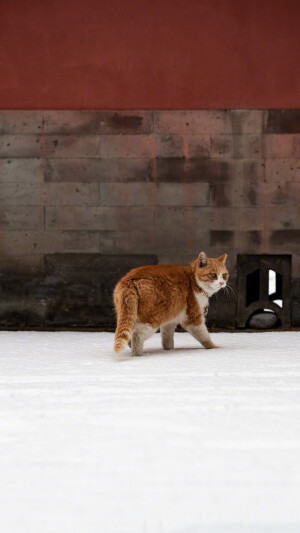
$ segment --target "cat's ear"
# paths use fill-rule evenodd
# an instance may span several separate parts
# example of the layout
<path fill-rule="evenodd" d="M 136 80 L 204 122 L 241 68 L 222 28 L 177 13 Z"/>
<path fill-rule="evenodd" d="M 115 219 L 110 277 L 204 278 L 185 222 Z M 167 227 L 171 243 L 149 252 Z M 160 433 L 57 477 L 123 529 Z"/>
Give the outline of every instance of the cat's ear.
<path fill-rule="evenodd" d="M 218 260 L 225 264 L 227 258 L 227 254 L 225 252 L 222 256 L 218 257 Z"/>
<path fill-rule="evenodd" d="M 207 257 L 205 253 L 205 252 L 202 251 L 199 255 L 198 258 L 199 263 L 199 267 L 202 267 L 207 266 Z"/>

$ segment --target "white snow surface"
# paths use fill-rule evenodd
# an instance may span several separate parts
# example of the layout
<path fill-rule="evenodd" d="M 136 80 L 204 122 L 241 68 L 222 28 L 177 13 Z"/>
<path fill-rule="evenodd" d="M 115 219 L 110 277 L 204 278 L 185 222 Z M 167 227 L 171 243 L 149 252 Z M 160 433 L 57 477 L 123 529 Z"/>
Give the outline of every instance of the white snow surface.
<path fill-rule="evenodd" d="M 222 349 L 205 351 L 189 334 L 175 333 L 175 349 L 168 352 L 162 350 L 158 333 L 146 342 L 144 357 L 131 358 L 129 348 L 118 356 L 113 354 L 113 333 L 92 332 L 0 332 L 1 343 L 0 460 L 0 533 L 157 533 L 300 532 L 300 332 L 216 333 L 211 336 Z"/>

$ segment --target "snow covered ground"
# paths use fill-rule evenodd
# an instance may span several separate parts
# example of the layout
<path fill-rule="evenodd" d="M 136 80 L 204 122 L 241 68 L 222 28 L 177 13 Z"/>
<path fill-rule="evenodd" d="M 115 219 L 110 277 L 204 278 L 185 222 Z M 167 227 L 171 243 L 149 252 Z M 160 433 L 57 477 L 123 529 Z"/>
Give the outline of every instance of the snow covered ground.
<path fill-rule="evenodd" d="M 109 333 L 76 333 L 0 332 L 1 343 L 0 406 L 0 532 L 5 533 L 186 533 L 300 532 L 300 332 L 240 333 L 219 333 L 211 336 L 223 349 L 205 351 L 187 334 L 175 334 L 175 350 L 168 352 L 161 351 L 159 335 L 152 337 L 146 344 L 146 356 L 131 359 L 129 349 L 119 356 L 112 354 L 113 335 Z"/>

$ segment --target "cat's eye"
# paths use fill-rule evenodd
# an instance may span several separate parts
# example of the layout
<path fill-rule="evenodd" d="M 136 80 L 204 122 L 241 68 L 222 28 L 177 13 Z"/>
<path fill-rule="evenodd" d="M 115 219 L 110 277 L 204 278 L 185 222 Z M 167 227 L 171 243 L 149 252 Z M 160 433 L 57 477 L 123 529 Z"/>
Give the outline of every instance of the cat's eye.
<path fill-rule="evenodd" d="M 223 279 L 227 279 L 227 274 L 223 274 Z"/>
<path fill-rule="evenodd" d="M 216 273 L 212 273 L 211 276 L 214 280 L 215 279 L 217 278 L 217 274 Z"/>

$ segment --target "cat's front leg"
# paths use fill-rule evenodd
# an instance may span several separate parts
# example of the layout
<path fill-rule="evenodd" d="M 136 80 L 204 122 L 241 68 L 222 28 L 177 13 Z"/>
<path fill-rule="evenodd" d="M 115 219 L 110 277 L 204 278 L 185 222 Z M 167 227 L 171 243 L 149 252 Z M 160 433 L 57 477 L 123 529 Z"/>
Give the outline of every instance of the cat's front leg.
<path fill-rule="evenodd" d="M 166 324 L 165 324 L 160 327 L 161 333 L 162 346 L 164 350 L 170 350 L 174 349 L 174 334 L 176 327 L 176 323 L 168 323 Z"/>
<path fill-rule="evenodd" d="M 185 329 L 197 340 L 207 349 L 218 348 L 212 341 L 206 326 L 204 322 L 202 322 L 198 325 L 184 325 Z"/>

